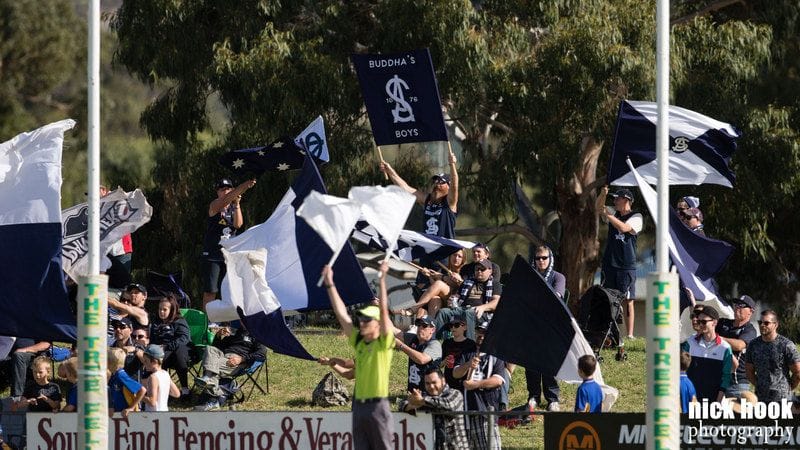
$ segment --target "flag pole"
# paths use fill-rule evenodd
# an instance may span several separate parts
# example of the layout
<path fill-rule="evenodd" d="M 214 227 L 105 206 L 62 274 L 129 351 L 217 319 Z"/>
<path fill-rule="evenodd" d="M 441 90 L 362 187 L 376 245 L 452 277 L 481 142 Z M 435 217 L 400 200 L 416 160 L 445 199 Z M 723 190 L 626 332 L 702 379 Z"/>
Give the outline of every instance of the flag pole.
<path fill-rule="evenodd" d="M 668 273 L 669 262 L 668 258 L 669 226 L 668 206 L 669 198 L 669 73 L 670 25 L 669 16 L 670 0 L 656 0 L 656 68 L 657 72 L 656 83 L 657 122 L 656 131 L 656 148 L 658 172 L 657 201 L 656 251 L 657 271 L 647 276 L 646 317 L 646 368 L 647 372 L 646 415 L 646 449 L 680 448 L 679 357 L 679 320 L 678 276 L 674 273 Z"/>
<path fill-rule="evenodd" d="M 340 253 L 344 246 L 342 246 L 336 251 L 334 253 L 327 264 L 325 264 L 332 267 L 335 261 L 338 257 Z M 321 275 L 316 284 L 317 287 L 321 287 L 324 279 L 324 275 Z M 347 245 L 347 243 L 344 244 Z"/>
<path fill-rule="evenodd" d="M 385 163 L 382 153 L 380 145 L 376 146 L 377 152 L 381 163 Z M 385 180 L 388 180 L 389 178 L 388 174 L 385 171 L 384 174 Z"/>
<path fill-rule="evenodd" d="M 88 178 L 87 182 L 88 204 L 88 275 L 78 277 L 78 384 L 78 423 L 77 444 L 80 449 L 103 450 L 108 448 L 108 420 L 107 390 L 100 387 L 106 385 L 107 349 L 106 335 L 107 325 L 107 275 L 99 275 L 100 263 L 100 216 L 99 197 L 100 173 L 100 0 L 90 0 L 87 7 L 88 49 L 87 83 L 88 107 L 87 127 L 88 137 Z"/>

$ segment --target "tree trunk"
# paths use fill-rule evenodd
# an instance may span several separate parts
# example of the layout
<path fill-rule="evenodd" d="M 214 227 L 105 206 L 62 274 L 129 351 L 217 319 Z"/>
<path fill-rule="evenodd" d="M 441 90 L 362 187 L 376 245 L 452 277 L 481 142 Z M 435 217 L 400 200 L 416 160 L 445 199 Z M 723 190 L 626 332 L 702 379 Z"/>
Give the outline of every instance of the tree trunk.
<path fill-rule="evenodd" d="M 597 196 L 596 169 L 603 143 L 590 136 L 582 138 L 580 149 L 580 159 L 573 174 L 567 179 L 557 182 L 556 192 L 562 227 L 562 235 L 560 247 L 561 268 L 566 278 L 567 286 L 570 293 L 570 305 L 573 312 L 577 312 L 578 301 L 583 292 L 592 284 L 594 274 L 599 266 L 599 219 L 595 206 Z"/>

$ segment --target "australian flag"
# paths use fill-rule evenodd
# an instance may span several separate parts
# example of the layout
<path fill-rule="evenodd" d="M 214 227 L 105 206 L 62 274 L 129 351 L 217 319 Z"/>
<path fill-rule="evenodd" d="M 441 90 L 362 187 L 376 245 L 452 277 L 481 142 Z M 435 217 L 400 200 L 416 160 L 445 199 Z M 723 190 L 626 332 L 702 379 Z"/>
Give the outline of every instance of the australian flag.
<path fill-rule="evenodd" d="M 284 137 L 266 146 L 234 150 L 228 152 L 221 156 L 219 160 L 220 164 L 238 174 L 251 174 L 260 175 L 267 171 L 276 172 L 299 169 L 303 166 L 305 150 L 297 145 L 293 138 Z"/>
<path fill-rule="evenodd" d="M 736 177 L 729 167 L 730 160 L 737 147 L 736 140 L 741 133 L 732 125 L 677 106 L 669 106 L 669 185 L 680 185 L 716 184 L 732 187 Z M 657 109 L 655 103 L 640 101 L 621 101 L 608 173 L 608 184 L 622 186 L 637 186 L 636 182 L 626 162 L 627 157 L 648 184 L 657 184 L 656 139 Z"/>

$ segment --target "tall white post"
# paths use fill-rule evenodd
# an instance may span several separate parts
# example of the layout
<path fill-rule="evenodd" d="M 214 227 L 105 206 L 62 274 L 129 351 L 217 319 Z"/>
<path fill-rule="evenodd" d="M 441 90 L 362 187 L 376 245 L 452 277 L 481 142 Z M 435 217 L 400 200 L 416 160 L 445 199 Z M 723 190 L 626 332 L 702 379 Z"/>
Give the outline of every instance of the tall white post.
<path fill-rule="evenodd" d="M 669 44 L 670 40 L 669 9 L 670 2 L 666 0 L 657 0 L 656 12 L 657 34 L 656 62 L 657 76 L 657 103 L 658 119 L 656 135 L 656 146 L 658 169 L 658 195 L 656 241 L 657 272 L 649 275 L 647 281 L 646 314 L 647 336 L 646 350 L 647 366 L 647 404 L 646 421 L 647 431 L 646 446 L 647 450 L 680 448 L 679 347 L 679 319 L 678 276 L 669 272 L 669 252 L 668 248 L 669 228 L 668 206 L 669 200 L 669 169 L 668 165 L 669 127 L 668 107 L 669 103 Z"/>
<path fill-rule="evenodd" d="M 88 202 L 88 276 L 78 279 L 78 365 L 78 449 L 106 450 L 108 446 L 108 414 L 106 381 L 107 353 L 107 277 L 99 274 L 100 262 L 99 241 L 100 123 L 100 0 L 90 0 L 88 6 L 88 82 L 87 86 L 88 104 L 88 178 L 87 182 Z"/>

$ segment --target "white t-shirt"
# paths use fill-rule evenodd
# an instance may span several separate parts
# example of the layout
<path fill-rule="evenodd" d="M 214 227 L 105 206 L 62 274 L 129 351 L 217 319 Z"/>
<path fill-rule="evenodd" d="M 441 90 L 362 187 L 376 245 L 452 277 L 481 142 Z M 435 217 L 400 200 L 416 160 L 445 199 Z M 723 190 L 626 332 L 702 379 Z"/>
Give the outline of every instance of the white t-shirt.
<path fill-rule="evenodd" d="M 152 377 L 156 377 L 155 380 L 159 387 L 158 392 L 157 405 L 154 407 L 149 404 L 145 403 L 145 411 L 151 412 L 168 411 L 168 400 L 171 383 L 171 379 L 168 372 L 162 369 L 150 375 Z"/>

